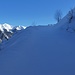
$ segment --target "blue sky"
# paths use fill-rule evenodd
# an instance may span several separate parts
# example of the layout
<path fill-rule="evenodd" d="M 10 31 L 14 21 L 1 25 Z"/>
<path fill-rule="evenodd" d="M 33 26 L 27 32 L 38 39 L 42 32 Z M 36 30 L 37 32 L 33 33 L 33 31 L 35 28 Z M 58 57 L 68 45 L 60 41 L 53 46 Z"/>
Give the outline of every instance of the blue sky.
<path fill-rule="evenodd" d="M 8 23 L 14 25 L 27 25 L 25 26 L 30 25 L 32 25 L 33 21 L 34 22 L 38 25 L 42 25 L 40 24 L 44 25 L 52 23 L 55 23 L 54 15 L 56 10 L 61 10 L 63 14 L 63 16 L 72 8 L 75 6 L 75 0 L 0 0 L 0 23 Z"/>

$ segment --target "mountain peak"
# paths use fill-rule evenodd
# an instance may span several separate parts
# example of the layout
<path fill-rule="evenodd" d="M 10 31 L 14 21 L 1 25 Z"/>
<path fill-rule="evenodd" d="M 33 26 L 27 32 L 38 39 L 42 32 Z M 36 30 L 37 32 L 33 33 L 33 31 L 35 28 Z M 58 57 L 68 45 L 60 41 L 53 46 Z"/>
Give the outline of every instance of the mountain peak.
<path fill-rule="evenodd" d="M 5 28 L 7 31 L 10 31 L 13 27 L 10 25 L 6 23 L 2 24 L 0 24 L 0 30 L 3 32 Z"/>
<path fill-rule="evenodd" d="M 5 23 L 4 24 L 0 24 L 0 38 L 1 42 L 3 39 L 7 39 L 8 40 L 12 35 L 13 34 L 17 31 L 27 28 L 24 26 L 17 26 L 13 27 L 12 25 Z"/>

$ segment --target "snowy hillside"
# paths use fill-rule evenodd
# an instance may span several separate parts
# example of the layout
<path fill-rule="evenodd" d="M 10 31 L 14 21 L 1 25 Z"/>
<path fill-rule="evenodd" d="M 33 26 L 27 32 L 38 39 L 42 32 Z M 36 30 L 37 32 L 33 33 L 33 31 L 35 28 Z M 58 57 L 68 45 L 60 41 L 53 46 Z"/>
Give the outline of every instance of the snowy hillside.
<path fill-rule="evenodd" d="M 68 15 L 66 16 L 58 23 L 54 26 L 32 26 L 28 27 L 24 30 L 23 30 L 11 37 L 8 41 L 4 42 L 1 44 L 0 59 L 0 75 L 75 75 L 75 31 L 71 28 L 75 28 L 73 27 L 75 24 L 75 17 L 74 15 L 70 23 L 69 22 L 68 17 L 67 19 Z"/>
<path fill-rule="evenodd" d="M 71 9 L 64 18 L 62 18 L 58 24 L 56 25 L 59 29 L 59 27 L 64 29 L 70 32 L 75 32 L 75 8 L 73 9 Z"/>
<path fill-rule="evenodd" d="M 17 34 L 5 43 L 2 44 L 2 49 L 0 53 L 0 74 L 2 75 L 6 75 L 4 74 L 9 75 L 75 75 L 75 45 L 74 47 L 75 43 L 75 33 L 70 33 L 65 30 L 62 30 L 61 28 L 45 26 L 46 27 L 39 26 L 37 27 L 29 27 L 26 29 Z"/>

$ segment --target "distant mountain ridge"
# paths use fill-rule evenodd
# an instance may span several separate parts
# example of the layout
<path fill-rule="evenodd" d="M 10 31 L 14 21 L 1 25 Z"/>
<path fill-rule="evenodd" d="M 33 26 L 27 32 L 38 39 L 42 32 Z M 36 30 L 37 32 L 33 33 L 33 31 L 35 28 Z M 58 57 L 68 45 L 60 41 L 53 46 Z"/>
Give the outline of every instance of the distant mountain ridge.
<path fill-rule="evenodd" d="M 3 31 L 4 31 L 5 28 L 7 31 L 8 31 L 15 30 L 13 29 L 20 30 L 27 28 L 24 26 L 13 26 L 9 24 L 5 23 L 4 24 L 0 24 L 0 30 Z"/>
<path fill-rule="evenodd" d="M 26 28 L 25 26 L 15 26 L 13 27 L 12 25 L 5 23 L 4 24 L 0 24 L 0 41 L 1 43 L 3 39 L 7 39 L 7 40 L 17 31 L 22 30 Z"/>

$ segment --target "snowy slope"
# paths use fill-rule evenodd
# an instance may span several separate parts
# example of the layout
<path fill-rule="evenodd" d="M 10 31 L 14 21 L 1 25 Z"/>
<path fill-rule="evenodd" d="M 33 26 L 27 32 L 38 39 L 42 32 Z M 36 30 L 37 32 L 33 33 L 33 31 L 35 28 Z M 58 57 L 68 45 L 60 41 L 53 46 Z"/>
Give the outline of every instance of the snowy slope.
<path fill-rule="evenodd" d="M 57 29 L 58 28 L 62 28 L 66 30 L 66 29 L 70 32 L 74 32 L 75 30 L 75 8 L 74 8 L 70 10 L 65 17 L 61 19 L 59 23 L 56 24 Z M 73 17 L 71 21 L 71 23 L 69 23 L 69 17 L 72 16 L 73 14 Z M 71 15 L 70 12 L 73 12 Z"/>
<path fill-rule="evenodd" d="M 7 41 L 1 44 L 0 59 L 0 75 L 75 75 L 75 33 L 74 28 L 75 22 L 75 18 L 74 16 L 71 23 L 68 23 L 68 19 L 66 18 L 69 16 L 65 16 L 59 23 L 54 26 L 32 26 L 28 27 L 24 30 L 23 30 L 18 33 L 17 33 L 11 38 Z M 69 30 L 66 29 L 69 27 Z"/>
<path fill-rule="evenodd" d="M 5 43 L 3 44 L 3 48 L 0 53 L 0 75 L 75 75 L 75 45 L 74 47 L 75 43 L 75 33 L 70 33 L 64 30 L 60 29 L 59 29 L 56 27 L 51 27 L 47 26 L 43 27 L 37 26 L 39 27 L 30 27 L 22 31 L 14 36 L 9 40 Z"/>

